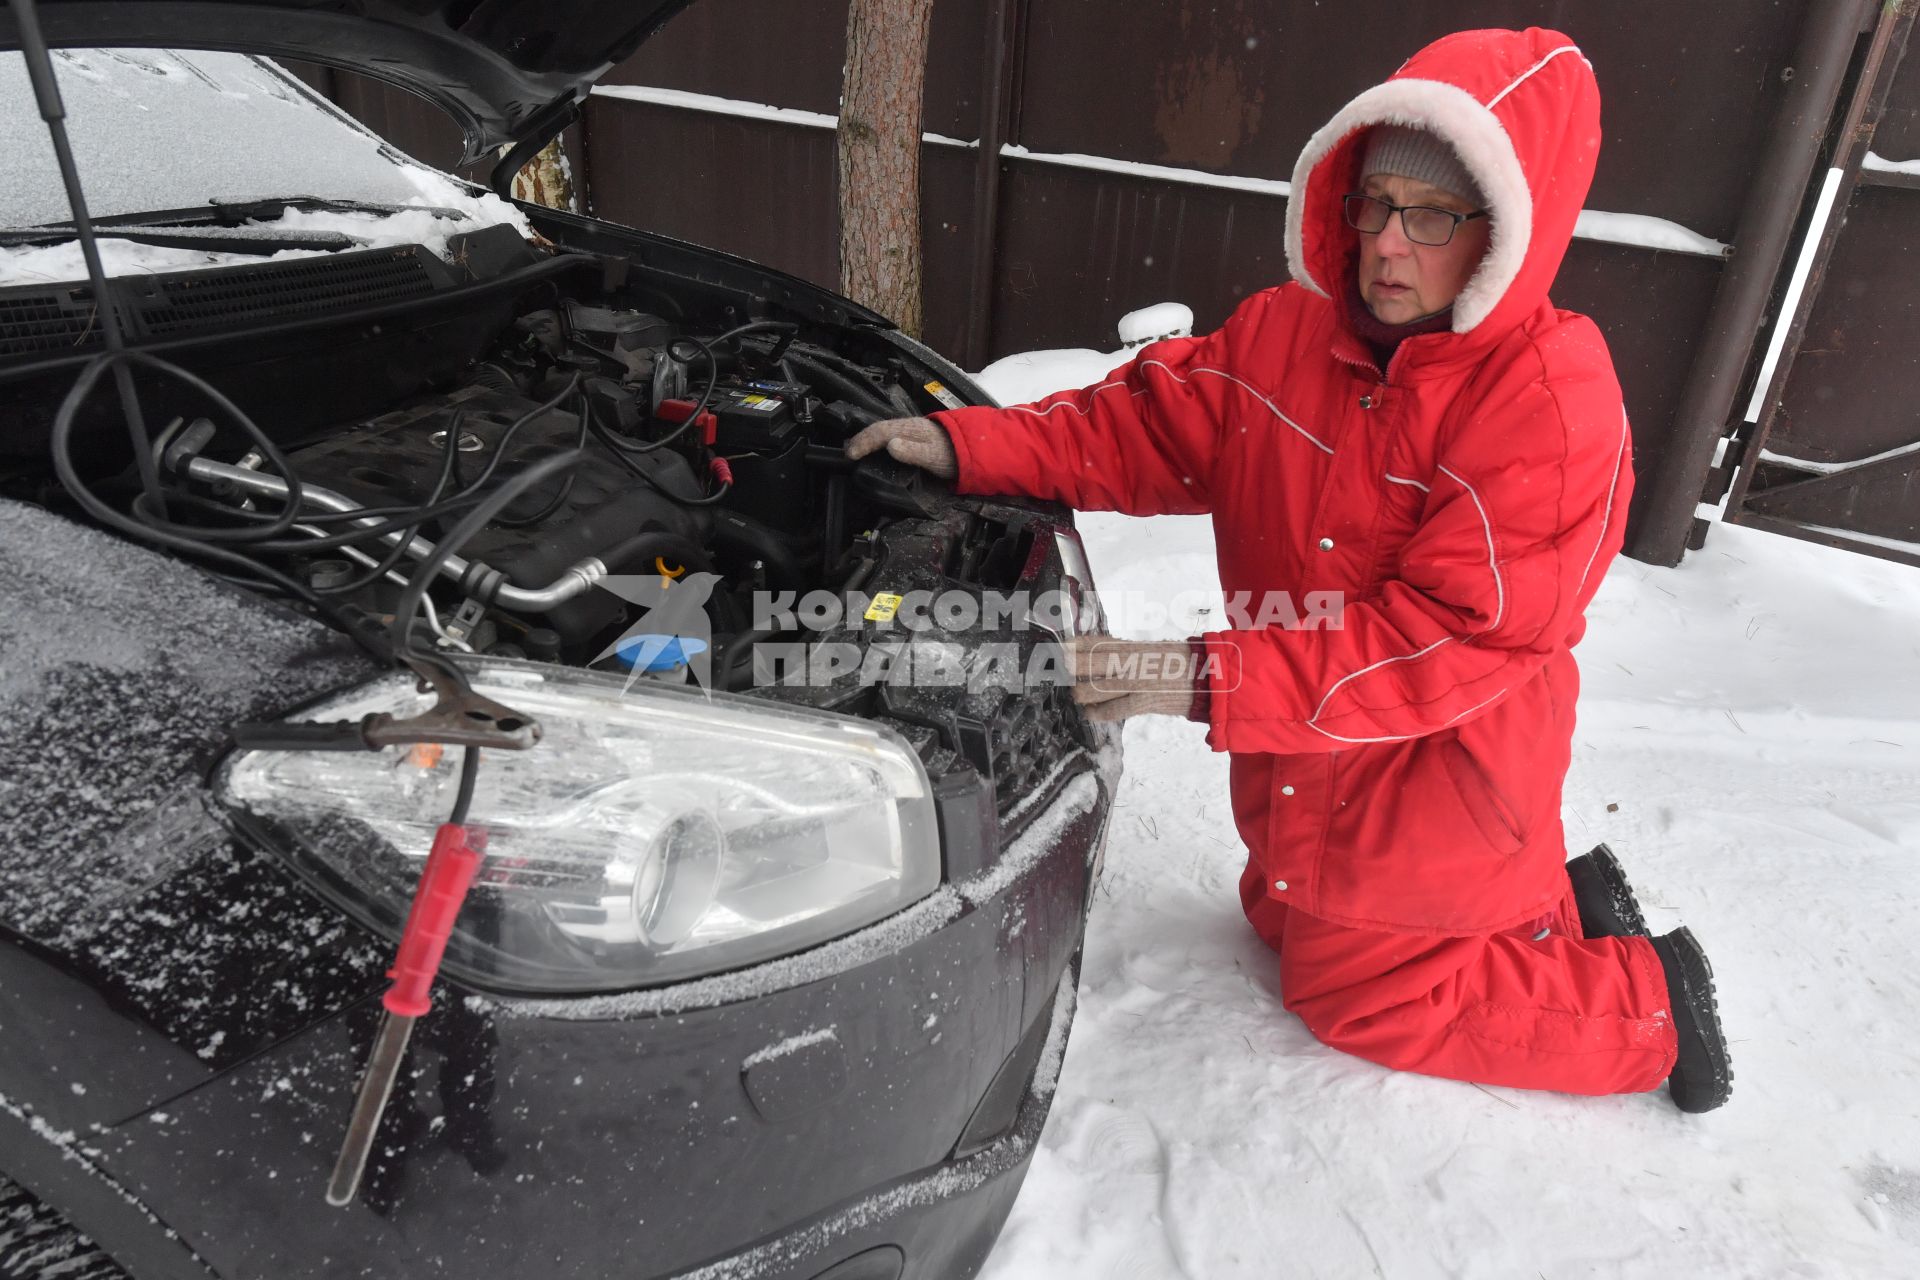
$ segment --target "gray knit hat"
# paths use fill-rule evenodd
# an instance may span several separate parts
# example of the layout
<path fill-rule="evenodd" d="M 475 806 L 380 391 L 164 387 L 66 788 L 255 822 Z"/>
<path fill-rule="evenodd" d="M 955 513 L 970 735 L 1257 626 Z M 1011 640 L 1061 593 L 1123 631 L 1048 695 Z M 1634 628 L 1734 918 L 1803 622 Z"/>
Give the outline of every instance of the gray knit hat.
<path fill-rule="evenodd" d="M 1373 127 L 1370 133 L 1360 174 L 1361 181 L 1376 174 L 1391 174 L 1423 182 L 1467 200 L 1476 208 L 1484 206 L 1484 198 L 1478 186 L 1451 146 L 1430 131 L 1400 126 L 1384 124 Z"/>

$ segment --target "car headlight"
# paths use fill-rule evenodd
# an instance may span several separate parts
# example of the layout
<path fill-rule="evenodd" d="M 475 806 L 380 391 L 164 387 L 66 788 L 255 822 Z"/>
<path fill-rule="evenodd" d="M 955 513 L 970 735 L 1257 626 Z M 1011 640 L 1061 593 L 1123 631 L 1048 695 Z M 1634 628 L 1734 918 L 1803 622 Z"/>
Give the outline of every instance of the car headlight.
<path fill-rule="evenodd" d="M 545 736 L 533 750 L 486 752 L 468 823 L 487 832 L 486 856 L 446 953 L 445 968 L 477 986 L 518 991 L 603 991 L 675 981 L 784 956 L 869 924 L 930 893 L 940 879 L 939 844 L 930 786 L 918 757 L 902 739 L 878 725 L 739 697 L 702 695 L 599 673 L 500 660 L 463 661 L 474 689 L 539 719 Z M 428 745 L 371 752 L 241 751 L 222 763 L 213 786 L 241 823 L 330 899 L 375 930 L 397 939 L 434 832 L 452 809 L 463 753 Z M 397 672 L 306 709 L 299 720 L 352 720 L 382 710 L 400 719 L 421 712 L 433 699 Z"/>

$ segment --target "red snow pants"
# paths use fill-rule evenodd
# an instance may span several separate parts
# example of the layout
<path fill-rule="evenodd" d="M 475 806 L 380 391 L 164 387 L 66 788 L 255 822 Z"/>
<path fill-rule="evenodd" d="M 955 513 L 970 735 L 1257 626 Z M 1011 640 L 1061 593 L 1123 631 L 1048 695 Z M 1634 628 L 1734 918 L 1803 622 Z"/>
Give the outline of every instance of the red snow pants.
<path fill-rule="evenodd" d="M 1320 920 L 1267 897 L 1260 871 L 1250 866 L 1240 882 L 1242 902 L 1257 933 L 1279 954 L 1282 1001 L 1322 1043 L 1390 1068 L 1485 1084 L 1593 1095 L 1647 1091 L 1667 1079 L 1678 1053 L 1661 963 L 1646 938 L 1584 938 L 1570 889 L 1552 915 L 1518 928 L 1493 934 L 1442 936 L 1363 930 Z"/>

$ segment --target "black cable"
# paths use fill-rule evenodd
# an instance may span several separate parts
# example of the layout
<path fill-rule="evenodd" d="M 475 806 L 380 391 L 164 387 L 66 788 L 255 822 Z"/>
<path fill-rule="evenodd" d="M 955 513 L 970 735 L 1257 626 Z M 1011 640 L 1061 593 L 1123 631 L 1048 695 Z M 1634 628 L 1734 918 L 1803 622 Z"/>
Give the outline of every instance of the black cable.
<path fill-rule="evenodd" d="M 399 598 L 389 635 L 395 651 L 403 654 L 412 652 L 411 634 L 414 617 L 429 586 L 447 560 L 503 509 L 521 494 L 581 460 L 585 455 L 579 450 L 570 450 L 540 460 L 512 477 L 484 499 L 442 538 L 432 554 L 423 560 Z"/>
<path fill-rule="evenodd" d="M 726 497 L 732 487 L 731 481 L 722 484 L 716 491 L 698 498 L 684 499 L 679 500 L 683 505 L 692 506 L 708 506 L 716 504 Z"/>
<path fill-rule="evenodd" d="M 625 455 L 625 449 L 613 434 L 596 420 L 589 424 L 596 438 L 613 448 L 615 457 L 630 473 L 644 482 L 670 501 L 683 506 L 710 506 L 721 500 L 732 488 L 730 481 L 714 493 L 696 497 L 688 497 L 671 491 L 656 477 L 647 472 Z"/>
<path fill-rule="evenodd" d="M 184 554 L 232 566 L 273 584 L 284 593 L 303 600 L 383 664 L 393 661 L 393 649 L 364 630 L 357 618 L 317 595 L 305 584 L 224 545 L 173 531 L 171 522 L 156 519 L 149 521 L 137 520 L 105 503 L 86 486 L 74 467 L 71 455 L 71 434 L 78 405 L 109 362 L 132 359 L 164 370 L 172 367 L 134 351 L 100 356 L 68 393 L 55 417 L 51 440 L 52 459 L 57 477 L 80 506 L 103 525 Z M 144 493 L 135 501 L 135 511 L 144 510 Z"/>
<path fill-rule="evenodd" d="M 671 339 L 665 348 L 669 356 L 677 359 L 672 350 L 677 344 L 688 343 L 699 347 L 707 365 L 707 379 L 702 393 L 693 409 L 675 429 L 657 440 L 644 443 L 609 441 L 619 451 L 636 454 L 652 453 L 671 445 L 692 428 L 711 400 L 717 387 L 718 363 L 713 348 L 751 333 L 774 331 L 781 332 L 790 341 L 799 326 L 791 322 L 762 320 L 742 324 L 711 339 L 688 337 Z M 685 500 L 701 506 L 706 499 Z"/>
<path fill-rule="evenodd" d="M 416 520 L 425 509 L 420 503 L 372 507 L 355 507 L 340 511 L 302 512 L 298 521 L 303 524 L 335 524 L 370 518 L 385 518 L 400 517 L 407 521 Z M 437 504 L 434 509 L 440 513 L 463 508 L 471 503 L 449 498 Z"/>
<path fill-rule="evenodd" d="M 491 452 L 489 460 L 479 476 L 470 483 L 464 483 L 457 496 L 477 494 L 491 478 L 504 458 L 509 441 L 526 425 L 539 416 L 557 407 L 559 403 L 578 389 L 582 375 L 576 372 L 560 392 L 521 416 L 504 431 Z"/>
<path fill-rule="evenodd" d="M 248 509 L 236 506 L 231 502 L 206 498 L 190 492 L 175 491 L 169 495 L 169 504 L 189 507 L 231 517 L 236 520 L 263 524 L 277 519 L 278 514 Z"/>
<path fill-rule="evenodd" d="M 405 514 L 386 519 L 377 523 L 322 537 L 311 537 L 304 539 L 280 539 L 253 544 L 253 550 L 277 553 L 297 553 L 329 549 L 358 544 L 404 528 L 413 527 L 474 506 L 484 500 L 485 495 L 471 494 L 465 496 L 457 495 L 432 505 L 407 508 Z M 305 517 L 296 513 L 296 522 L 306 523 Z M 358 516 L 357 511 L 346 514 Z"/>
<path fill-rule="evenodd" d="M 686 503 L 693 500 L 670 490 L 657 478 L 646 471 L 627 456 L 621 444 L 611 431 L 594 419 L 589 419 L 589 428 L 594 437 L 610 447 L 616 460 L 632 474 L 655 489 L 658 493 L 676 503 Z"/>
<path fill-rule="evenodd" d="M 464 748 L 463 760 L 455 802 L 448 820 L 452 825 L 462 825 L 466 823 L 474 795 L 481 754 L 481 748 L 471 746 Z"/>
<path fill-rule="evenodd" d="M 691 343 L 701 348 L 706 360 L 707 378 L 702 394 L 680 424 L 664 436 L 650 442 L 629 442 L 613 440 L 614 447 L 623 453 L 642 454 L 657 452 L 675 443 L 695 426 L 717 387 L 718 366 L 710 345 L 698 338 L 678 338 L 668 342 L 665 348 L 669 356 L 673 357 L 673 347 L 680 343 Z"/>
<path fill-rule="evenodd" d="M 57 471 L 62 455 L 71 454 L 71 439 L 78 413 L 105 371 L 129 363 L 138 364 L 179 381 L 204 396 L 234 421 L 254 443 L 287 484 L 286 508 L 257 528 L 221 529 L 179 525 L 161 516 L 143 526 L 165 534 L 202 541 L 248 543 L 285 534 L 300 518 L 299 506 L 305 495 L 285 456 L 274 443 L 233 401 L 197 375 L 142 351 L 127 349 L 98 355 L 85 368 L 57 410 L 51 432 Z M 79 480 L 67 456 L 68 470 L 60 475 L 63 483 L 71 490 Z M 88 505 L 77 491 L 75 497 Z M 153 503 L 162 512 L 164 504 Z"/>
<path fill-rule="evenodd" d="M 393 570 L 406 553 L 417 533 L 417 524 L 404 531 L 386 555 L 364 573 L 344 583 L 328 588 L 315 588 L 317 593 L 326 596 L 348 595 L 380 581 L 389 572 Z M 457 419 L 455 425 L 448 430 L 441 469 L 426 505 L 431 505 L 438 500 L 454 475 L 458 449 Z"/>
<path fill-rule="evenodd" d="M 498 526 L 506 528 L 523 528 L 538 525 L 560 510 L 572 494 L 578 471 L 569 471 L 560 490 L 553 499 L 534 514 L 523 517 L 508 517 L 503 515 L 495 522 Z M 586 395 L 583 391 L 577 398 L 577 408 L 580 424 L 574 448 L 584 454 L 588 436 Z"/>

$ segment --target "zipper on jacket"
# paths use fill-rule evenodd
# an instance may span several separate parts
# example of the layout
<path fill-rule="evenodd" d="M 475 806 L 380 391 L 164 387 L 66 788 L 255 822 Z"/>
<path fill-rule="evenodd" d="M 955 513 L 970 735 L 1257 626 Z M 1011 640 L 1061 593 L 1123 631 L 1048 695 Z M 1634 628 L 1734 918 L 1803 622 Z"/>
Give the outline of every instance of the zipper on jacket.
<path fill-rule="evenodd" d="M 1337 360 L 1344 364 L 1372 375 L 1374 379 L 1373 388 L 1358 397 L 1359 408 L 1369 410 L 1379 407 L 1383 402 L 1388 383 L 1377 362 L 1355 358 L 1343 353 L 1337 347 L 1332 351 Z"/>

